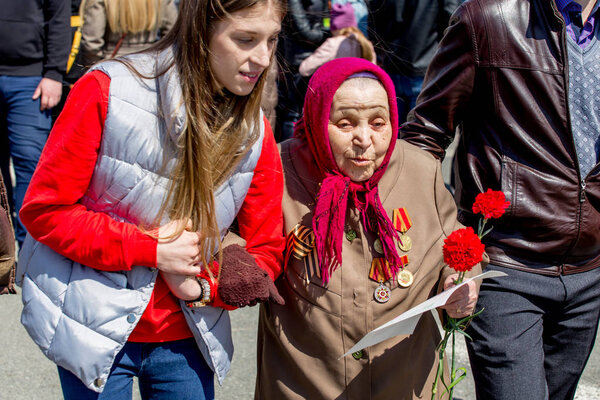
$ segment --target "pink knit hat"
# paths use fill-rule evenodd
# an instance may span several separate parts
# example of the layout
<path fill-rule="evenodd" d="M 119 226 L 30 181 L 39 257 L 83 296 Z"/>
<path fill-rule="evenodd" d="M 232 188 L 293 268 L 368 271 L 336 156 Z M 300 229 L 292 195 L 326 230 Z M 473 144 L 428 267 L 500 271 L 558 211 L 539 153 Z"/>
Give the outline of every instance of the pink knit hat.
<path fill-rule="evenodd" d="M 337 3 L 333 4 L 330 13 L 331 18 L 330 25 L 330 30 L 333 31 L 348 27 L 357 27 L 357 21 L 355 16 L 354 9 L 350 3 L 343 4 Z"/>

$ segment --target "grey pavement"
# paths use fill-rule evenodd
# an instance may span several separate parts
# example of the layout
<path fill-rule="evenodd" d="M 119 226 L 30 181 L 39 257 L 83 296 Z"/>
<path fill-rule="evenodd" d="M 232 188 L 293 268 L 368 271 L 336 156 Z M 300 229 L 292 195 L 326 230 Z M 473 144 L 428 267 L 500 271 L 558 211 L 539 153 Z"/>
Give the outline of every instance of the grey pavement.
<path fill-rule="evenodd" d="M 0 341 L 3 345 L 5 355 L 0 363 L 0 400 L 52 399 L 62 399 L 59 382 L 55 365 L 44 357 L 40 350 L 35 346 L 19 322 L 22 307 L 20 295 L 0 296 Z M 222 387 L 216 386 L 216 400 L 249 400 L 253 398 L 256 369 L 256 330 L 258 307 L 252 307 L 231 312 L 235 351 L 232 369 Z M 575 400 L 600 400 L 600 350 L 597 344 L 580 383 Z M 471 400 L 475 398 L 469 369 L 469 377 L 458 384 L 454 399 Z M 468 367 L 468 361 L 463 341 L 459 343 L 458 365 Z M 139 399 L 137 392 L 133 399 Z"/>

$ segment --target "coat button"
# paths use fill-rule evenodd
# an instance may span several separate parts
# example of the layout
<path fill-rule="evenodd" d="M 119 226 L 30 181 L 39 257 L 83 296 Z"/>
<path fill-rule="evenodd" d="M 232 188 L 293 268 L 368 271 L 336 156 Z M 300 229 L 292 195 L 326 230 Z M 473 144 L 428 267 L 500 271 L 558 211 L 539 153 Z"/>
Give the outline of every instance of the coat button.
<path fill-rule="evenodd" d="M 357 233 L 355 231 L 350 229 L 351 230 L 346 231 L 345 234 L 346 239 L 350 242 L 351 242 L 357 237 Z"/>
<path fill-rule="evenodd" d="M 363 352 L 364 351 L 361 350 L 357 351 L 353 353 L 352 352 L 352 357 L 357 360 L 361 359 L 363 356 Z"/>
<path fill-rule="evenodd" d="M 104 386 L 105 383 L 103 379 L 99 378 L 96 378 L 94 381 L 94 385 L 99 388 L 103 386 Z"/>
<path fill-rule="evenodd" d="M 127 322 L 130 323 L 132 323 L 136 321 L 136 318 L 134 314 L 132 313 L 130 314 L 128 314 L 127 318 Z"/>

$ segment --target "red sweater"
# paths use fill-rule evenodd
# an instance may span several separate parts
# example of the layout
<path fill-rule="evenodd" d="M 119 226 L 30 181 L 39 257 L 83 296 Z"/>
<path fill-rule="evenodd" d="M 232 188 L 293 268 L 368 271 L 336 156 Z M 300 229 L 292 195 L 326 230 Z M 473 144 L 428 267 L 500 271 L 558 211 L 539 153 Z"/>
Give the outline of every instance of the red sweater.
<path fill-rule="evenodd" d="M 101 71 L 93 71 L 80 79 L 72 89 L 64 108 L 52 130 L 28 189 L 20 213 L 21 220 L 31 235 L 37 240 L 70 259 L 90 267 L 106 271 L 129 270 L 134 266 L 156 267 L 157 241 L 141 232 L 135 225 L 117 221 L 105 214 L 88 210 L 79 201 L 87 191 L 98 156 L 108 105 L 110 78 Z M 268 272 L 273 280 L 281 271 L 282 255 L 285 244 L 281 208 L 283 177 L 281 163 L 271 129 L 265 118 L 265 132 L 262 149 L 249 190 L 237 218 L 241 235 L 247 242 L 246 250 L 255 257 L 259 266 Z M 156 342 L 177 340 L 192 337 L 177 299 L 169 290 L 159 273 L 149 305 L 128 340 L 138 342 Z"/>

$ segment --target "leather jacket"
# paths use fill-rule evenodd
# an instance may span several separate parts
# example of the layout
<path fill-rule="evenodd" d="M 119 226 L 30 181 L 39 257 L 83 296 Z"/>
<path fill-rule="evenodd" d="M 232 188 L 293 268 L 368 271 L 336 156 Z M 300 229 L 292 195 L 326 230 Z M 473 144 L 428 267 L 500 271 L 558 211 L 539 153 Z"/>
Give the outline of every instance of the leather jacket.
<path fill-rule="evenodd" d="M 475 195 L 487 189 L 502 190 L 511 204 L 504 216 L 491 222 L 495 229 L 483 239 L 492 264 L 548 275 L 566 274 L 586 271 L 600 266 L 600 178 L 598 165 L 586 176 L 580 176 L 568 105 L 568 69 L 565 23 L 553 0 L 468 0 L 457 9 L 426 74 L 423 91 L 407 123 L 400 128 L 402 137 L 442 158 L 458 127 L 462 133 L 456 155 L 456 197 L 461 222 L 475 227 L 478 219 L 471 210 Z"/>

